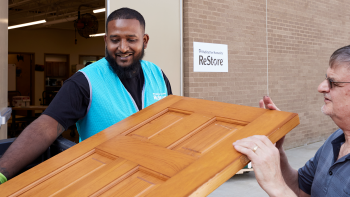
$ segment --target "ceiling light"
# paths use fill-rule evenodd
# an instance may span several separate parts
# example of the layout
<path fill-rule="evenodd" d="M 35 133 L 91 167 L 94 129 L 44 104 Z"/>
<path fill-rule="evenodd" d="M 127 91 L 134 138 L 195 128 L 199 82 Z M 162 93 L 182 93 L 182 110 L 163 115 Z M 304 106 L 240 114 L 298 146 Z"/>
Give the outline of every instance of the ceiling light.
<path fill-rule="evenodd" d="M 99 9 L 93 10 L 93 13 L 96 13 L 105 12 L 106 9 L 104 8 Z"/>
<path fill-rule="evenodd" d="M 91 37 L 104 36 L 106 34 L 104 33 L 101 33 L 97 34 L 92 34 L 88 36 Z"/>
<path fill-rule="evenodd" d="M 44 23 L 46 23 L 46 20 L 39 20 L 41 21 L 37 21 L 21 24 L 7 27 L 9 28 L 7 29 L 11 29 L 23 27 L 33 25 Z"/>

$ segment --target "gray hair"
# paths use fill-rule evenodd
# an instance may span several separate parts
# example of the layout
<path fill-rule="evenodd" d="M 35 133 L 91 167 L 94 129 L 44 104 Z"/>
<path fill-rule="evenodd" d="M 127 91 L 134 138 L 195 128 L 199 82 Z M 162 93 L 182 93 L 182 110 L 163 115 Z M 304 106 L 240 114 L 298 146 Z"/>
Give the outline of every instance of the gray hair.
<path fill-rule="evenodd" d="M 329 62 L 329 66 L 332 68 L 337 63 L 348 63 L 350 66 L 350 45 L 337 49 L 331 56 Z"/>

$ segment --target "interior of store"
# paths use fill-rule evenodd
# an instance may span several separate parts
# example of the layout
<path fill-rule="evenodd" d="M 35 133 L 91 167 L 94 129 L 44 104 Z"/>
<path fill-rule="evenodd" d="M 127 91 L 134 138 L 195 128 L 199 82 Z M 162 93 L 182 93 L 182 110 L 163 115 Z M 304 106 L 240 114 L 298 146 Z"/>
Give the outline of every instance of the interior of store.
<path fill-rule="evenodd" d="M 105 49 L 103 36 L 95 36 L 95 34 L 104 34 L 105 30 L 105 0 L 99 0 L 84 1 L 76 0 L 47 0 L 41 1 L 19 0 L 9 0 L 8 43 L 8 106 L 14 110 L 21 105 L 33 107 L 36 106 L 43 106 L 37 110 L 18 110 L 16 113 L 16 122 L 9 121 L 8 128 L 9 137 L 16 137 L 26 126 L 43 112 L 44 108 L 48 106 L 65 81 L 76 72 L 84 67 L 89 62 L 94 62 L 104 57 L 104 53 Z M 74 126 L 67 130 L 63 135 L 73 141 L 78 142 L 78 134 Z M 37 22 L 40 24 L 30 25 L 27 24 L 33 22 Z M 28 26 L 18 27 L 23 24 Z"/>

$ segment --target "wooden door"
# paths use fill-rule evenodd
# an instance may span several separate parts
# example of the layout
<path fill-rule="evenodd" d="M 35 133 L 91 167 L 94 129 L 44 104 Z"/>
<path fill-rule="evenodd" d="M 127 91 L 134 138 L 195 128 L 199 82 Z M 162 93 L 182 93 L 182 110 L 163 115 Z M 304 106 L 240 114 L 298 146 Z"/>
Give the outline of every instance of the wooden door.
<path fill-rule="evenodd" d="M 58 77 L 59 75 L 59 62 L 52 62 L 52 68 L 51 68 L 53 71 L 53 77 Z"/>
<path fill-rule="evenodd" d="M 68 70 L 66 65 L 68 64 L 65 62 L 60 62 L 58 63 L 59 71 L 58 76 L 61 77 L 67 77 L 68 75 Z"/>
<path fill-rule="evenodd" d="M 50 77 L 53 76 L 53 67 L 52 69 L 53 62 L 45 62 L 45 71 L 46 77 Z"/>
<path fill-rule="evenodd" d="M 65 62 L 45 62 L 46 66 L 46 77 L 57 77 L 66 78 L 68 76 L 68 72 L 67 63 Z"/>
<path fill-rule="evenodd" d="M 3 195 L 22 196 L 204 196 L 210 193 L 232 176 L 250 161 L 245 157 L 233 149 L 232 142 L 255 134 L 266 135 L 275 142 L 300 123 L 298 115 L 294 113 L 276 111 L 204 100 L 174 96 L 169 96 L 114 125 L 26 172 L 14 178 L 0 186 Z"/>

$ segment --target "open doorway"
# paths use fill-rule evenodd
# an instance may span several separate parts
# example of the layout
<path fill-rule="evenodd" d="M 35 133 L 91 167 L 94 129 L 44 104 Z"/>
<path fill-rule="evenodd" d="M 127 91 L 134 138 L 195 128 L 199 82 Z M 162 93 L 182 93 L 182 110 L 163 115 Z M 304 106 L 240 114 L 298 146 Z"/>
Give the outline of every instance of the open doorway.
<path fill-rule="evenodd" d="M 42 70 L 38 69 L 33 71 L 35 75 L 33 89 L 35 97 L 33 105 L 40 105 L 43 101 L 39 101 L 42 93 L 46 88 L 44 85 L 46 81 L 45 73 L 47 73 L 45 65 L 45 54 L 64 54 L 69 55 L 68 65 L 62 67 L 68 66 L 69 77 L 77 71 L 76 67 L 79 63 L 80 54 L 95 56 L 95 54 L 104 54 L 104 41 L 102 36 L 94 37 L 89 37 L 90 33 L 104 33 L 105 25 L 105 12 L 94 13 L 94 10 L 105 7 L 105 0 L 92 0 L 83 2 L 79 0 L 61 1 L 62 0 L 42 1 L 39 6 L 35 1 L 19 0 L 9 2 L 8 9 L 9 22 L 8 27 L 35 21 L 43 20 L 47 21 L 40 24 L 18 28 L 8 29 L 8 47 L 9 51 L 18 52 L 31 52 L 35 54 L 34 61 L 34 66 L 38 65 Z M 92 26 L 85 27 L 81 20 L 85 20 Z"/>
<path fill-rule="evenodd" d="M 33 97 L 31 105 L 40 106 L 49 103 L 51 99 L 47 99 L 43 98 L 44 91 L 57 92 L 61 87 L 63 82 L 76 72 L 80 59 L 80 54 L 91 56 L 96 56 L 96 54 L 104 54 L 105 48 L 104 40 L 102 36 L 94 37 L 90 37 L 91 34 L 98 33 L 104 33 L 105 29 L 105 12 L 94 12 L 94 10 L 105 8 L 105 0 L 90 0 L 86 1 L 76 0 L 48 0 L 40 1 L 40 5 L 36 1 L 20 0 L 9 1 L 8 8 L 8 25 L 9 27 L 36 21 L 41 21 L 45 20 L 45 22 L 35 25 L 11 29 L 8 30 L 8 50 L 12 52 L 30 52 L 36 55 L 32 57 L 31 74 L 31 78 L 26 81 L 30 86 L 31 96 Z M 40 113 L 36 110 L 35 113 Z"/>
<path fill-rule="evenodd" d="M 28 53 L 8 52 L 8 62 L 9 66 L 8 73 L 8 104 L 10 107 L 12 99 L 11 96 L 17 95 L 24 96 L 30 96 L 30 104 L 33 105 L 35 98 L 35 93 L 34 95 L 35 89 L 34 81 L 35 75 L 35 68 L 34 64 L 35 54 L 33 53 Z"/>

